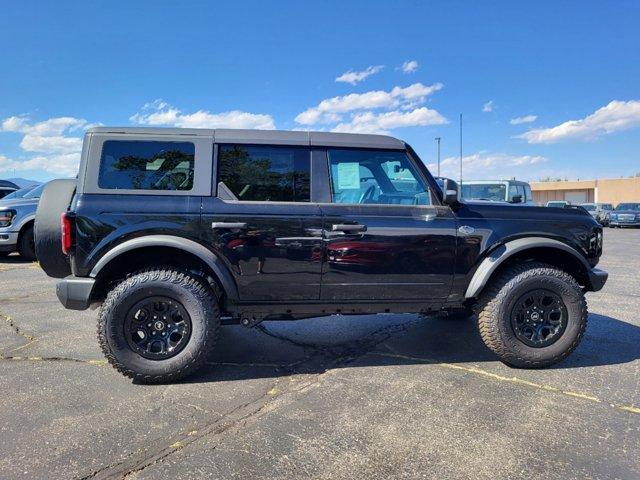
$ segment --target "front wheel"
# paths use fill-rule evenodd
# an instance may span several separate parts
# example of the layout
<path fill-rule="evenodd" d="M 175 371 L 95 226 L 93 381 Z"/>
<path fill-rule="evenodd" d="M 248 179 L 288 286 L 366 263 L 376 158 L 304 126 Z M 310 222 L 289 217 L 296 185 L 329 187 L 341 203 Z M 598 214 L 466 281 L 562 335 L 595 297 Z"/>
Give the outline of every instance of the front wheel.
<path fill-rule="evenodd" d="M 34 237 L 34 226 L 27 226 L 24 230 L 20 235 L 19 243 L 18 248 L 19 254 L 26 260 L 31 261 L 35 261 L 36 257 Z"/>
<path fill-rule="evenodd" d="M 505 363 L 513 367 L 528 368 L 539 368 L 552 365 L 566 358 L 579 344 L 584 334 L 587 323 L 587 307 L 583 292 L 574 278 L 567 273 L 552 266 L 538 263 L 530 263 L 512 267 L 506 270 L 485 289 L 479 302 L 478 324 L 481 336 L 485 344 Z"/>
<path fill-rule="evenodd" d="M 216 342 L 220 324 L 218 304 L 211 288 L 205 281 L 186 272 L 169 268 L 144 271 L 129 277 L 109 292 L 99 314 L 98 323 L 98 339 L 103 352 L 110 364 L 124 375 L 144 383 L 161 383 L 179 380 L 196 371 L 206 360 Z"/>

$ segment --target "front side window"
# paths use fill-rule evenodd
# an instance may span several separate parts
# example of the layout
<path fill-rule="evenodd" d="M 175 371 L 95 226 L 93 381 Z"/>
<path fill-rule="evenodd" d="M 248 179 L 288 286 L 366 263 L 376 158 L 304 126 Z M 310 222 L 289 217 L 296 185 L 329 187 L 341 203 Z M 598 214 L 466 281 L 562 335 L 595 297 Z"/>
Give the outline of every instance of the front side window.
<path fill-rule="evenodd" d="M 431 205 L 431 199 L 429 190 L 404 152 L 365 150 L 346 150 L 336 149 L 328 151 L 331 178 L 332 194 L 333 203 L 354 204 L 420 205 Z"/>
<path fill-rule="evenodd" d="M 105 189 L 156 190 L 164 191 L 169 190 L 187 191 L 193 189 L 193 183 L 195 148 L 194 144 L 189 142 L 131 141 L 104 141 L 98 183 L 99 187 Z"/>
<path fill-rule="evenodd" d="M 251 201 L 310 202 L 310 149 L 302 147 L 268 146 L 222 145 L 219 148 L 219 169 L 218 180 L 237 200 Z"/>

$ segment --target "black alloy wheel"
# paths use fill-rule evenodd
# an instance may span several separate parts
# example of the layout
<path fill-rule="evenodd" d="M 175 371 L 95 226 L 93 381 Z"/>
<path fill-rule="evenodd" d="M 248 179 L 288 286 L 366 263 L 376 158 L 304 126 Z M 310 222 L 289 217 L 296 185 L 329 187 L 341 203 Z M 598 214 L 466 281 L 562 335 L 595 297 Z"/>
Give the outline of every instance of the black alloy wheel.
<path fill-rule="evenodd" d="M 155 360 L 162 360 L 170 358 L 179 353 L 189 341 L 192 326 L 190 317 L 182 304 L 174 299 L 163 296 L 155 296 L 146 298 L 135 304 L 126 315 L 124 326 L 126 339 L 130 347 L 144 358 Z"/>
<path fill-rule="evenodd" d="M 550 290 L 542 289 L 537 289 L 528 292 L 521 296 L 516 302 L 511 314 L 511 325 L 517 338 L 526 345 L 536 348 L 546 347 L 557 341 L 562 335 L 567 325 L 568 315 L 566 307 L 560 296 Z"/>

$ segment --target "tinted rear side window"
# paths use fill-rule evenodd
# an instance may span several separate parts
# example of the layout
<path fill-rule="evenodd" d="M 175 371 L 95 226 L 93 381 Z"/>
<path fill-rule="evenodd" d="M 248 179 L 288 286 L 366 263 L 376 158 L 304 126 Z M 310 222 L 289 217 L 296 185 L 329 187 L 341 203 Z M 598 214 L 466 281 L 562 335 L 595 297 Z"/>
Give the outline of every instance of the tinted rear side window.
<path fill-rule="evenodd" d="M 219 150 L 219 176 L 218 181 L 226 186 L 238 200 L 255 201 L 310 202 L 310 150 L 303 147 L 220 145 Z"/>
<path fill-rule="evenodd" d="M 193 143 L 187 142 L 130 141 L 106 141 L 103 145 L 98 184 L 102 189 L 160 190 L 192 190 L 193 182 L 195 147 Z"/>

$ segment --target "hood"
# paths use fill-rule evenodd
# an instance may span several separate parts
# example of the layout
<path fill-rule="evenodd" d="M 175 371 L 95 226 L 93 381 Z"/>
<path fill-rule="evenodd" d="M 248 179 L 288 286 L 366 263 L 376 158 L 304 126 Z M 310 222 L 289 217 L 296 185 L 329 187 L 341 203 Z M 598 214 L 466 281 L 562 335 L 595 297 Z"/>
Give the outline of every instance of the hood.
<path fill-rule="evenodd" d="M 614 210 L 609 212 L 611 213 L 609 214 L 616 214 L 614 215 L 621 214 L 629 214 L 640 215 L 640 210 Z"/>
<path fill-rule="evenodd" d="M 22 198 L 17 199 L 0 200 L 0 208 L 6 208 L 17 207 L 27 205 L 37 205 L 40 198 L 27 198 L 29 199 Z"/>
<path fill-rule="evenodd" d="M 481 201 L 464 201 L 461 206 L 460 213 L 465 216 L 470 217 L 478 217 L 523 220 L 540 220 L 564 222 L 574 220 L 581 222 L 596 222 L 591 214 L 582 207 L 552 208 L 520 203 L 521 204 L 512 204 L 505 202 Z"/>

